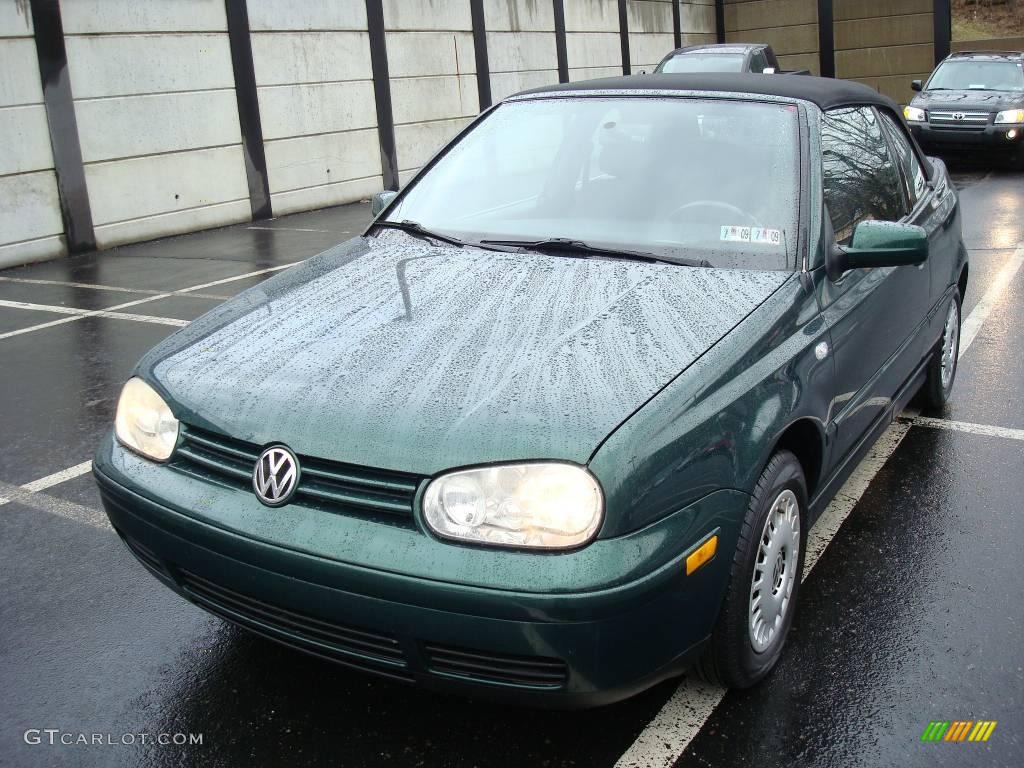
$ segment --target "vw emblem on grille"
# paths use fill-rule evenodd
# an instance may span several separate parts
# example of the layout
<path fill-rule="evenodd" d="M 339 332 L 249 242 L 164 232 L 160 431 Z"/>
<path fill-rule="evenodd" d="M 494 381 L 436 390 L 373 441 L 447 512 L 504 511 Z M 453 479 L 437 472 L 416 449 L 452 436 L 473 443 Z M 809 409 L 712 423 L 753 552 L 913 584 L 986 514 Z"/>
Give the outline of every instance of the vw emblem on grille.
<path fill-rule="evenodd" d="M 966 117 L 965 113 L 961 112 L 955 112 L 952 116 L 954 120 L 961 121 L 965 119 Z"/>
<path fill-rule="evenodd" d="M 278 445 L 267 448 L 260 454 L 253 472 L 253 489 L 260 501 L 267 506 L 276 507 L 287 503 L 295 491 L 299 476 L 299 466 L 297 458 L 287 447 Z"/>

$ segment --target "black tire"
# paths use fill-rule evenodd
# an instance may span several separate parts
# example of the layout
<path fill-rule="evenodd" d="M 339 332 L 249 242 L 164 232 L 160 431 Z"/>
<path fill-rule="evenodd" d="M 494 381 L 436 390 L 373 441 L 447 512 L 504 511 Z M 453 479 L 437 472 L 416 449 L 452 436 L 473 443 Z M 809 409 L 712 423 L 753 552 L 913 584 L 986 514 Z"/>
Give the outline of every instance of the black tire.
<path fill-rule="evenodd" d="M 958 365 L 957 358 L 959 353 L 961 296 L 958 289 L 954 289 L 952 301 L 946 313 L 943 334 L 928 363 L 926 380 L 920 391 L 920 402 L 924 408 L 941 412 L 948 400 L 954 384 Z M 947 380 L 943 380 L 943 365 L 946 360 L 948 335 L 953 332 L 953 347 L 948 364 L 952 366 Z M 950 312 L 955 311 L 955 322 L 951 327 Z"/>
<path fill-rule="evenodd" d="M 807 509 L 807 490 L 802 466 L 793 453 L 783 450 L 772 457 L 755 486 L 742 527 L 731 567 L 728 587 L 710 642 L 696 666 L 696 671 L 705 681 L 730 688 L 745 688 L 753 686 L 767 675 L 779 659 L 795 615 L 806 547 Z M 770 514 L 778 515 L 783 513 L 774 510 L 777 502 L 783 503 L 795 497 L 799 524 L 798 553 L 783 565 L 787 578 L 792 574 L 791 591 L 780 621 L 766 647 L 758 650 L 755 646 L 754 632 L 751 628 L 751 610 L 755 565 L 764 536 L 769 532 L 766 524 Z M 757 563 L 759 572 L 766 575 L 768 568 L 778 573 L 778 559 L 775 566 L 767 566 L 764 561 Z"/>

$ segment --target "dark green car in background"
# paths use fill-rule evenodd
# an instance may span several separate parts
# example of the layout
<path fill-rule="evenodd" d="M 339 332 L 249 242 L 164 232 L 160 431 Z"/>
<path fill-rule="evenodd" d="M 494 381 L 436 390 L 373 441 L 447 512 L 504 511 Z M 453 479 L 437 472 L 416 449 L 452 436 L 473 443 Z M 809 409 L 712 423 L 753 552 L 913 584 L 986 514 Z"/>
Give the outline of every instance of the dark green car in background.
<path fill-rule="evenodd" d="M 484 113 L 421 171 L 403 192 L 377 198 L 381 213 L 365 233 L 240 294 L 167 339 L 146 355 L 121 395 L 115 428 L 99 448 L 93 467 L 110 521 L 137 558 L 160 580 L 202 608 L 257 633 L 335 662 L 415 684 L 554 706 L 593 706 L 624 698 L 694 665 L 710 680 L 739 688 L 757 683 L 777 661 L 796 610 L 807 531 L 866 450 L 916 392 L 927 406 L 942 407 L 954 382 L 966 264 L 957 198 L 942 163 L 922 157 L 893 103 L 866 87 L 834 80 L 722 74 L 637 76 L 555 86 L 514 96 Z"/>

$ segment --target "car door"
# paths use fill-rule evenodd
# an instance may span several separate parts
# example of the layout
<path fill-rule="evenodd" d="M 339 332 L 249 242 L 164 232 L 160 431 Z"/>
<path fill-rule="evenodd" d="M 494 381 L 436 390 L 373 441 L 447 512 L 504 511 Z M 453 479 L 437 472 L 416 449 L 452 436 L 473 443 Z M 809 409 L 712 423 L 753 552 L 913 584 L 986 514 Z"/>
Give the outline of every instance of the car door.
<path fill-rule="evenodd" d="M 910 199 L 912 212 L 907 221 L 925 228 L 929 237 L 930 298 L 932 307 L 943 298 L 952 280 L 959 250 L 959 230 L 954 226 L 957 209 L 955 194 L 949 189 L 944 172 L 934 173 L 931 184 L 926 176 L 922 160 L 898 118 L 886 112 L 881 112 L 882 122 L 901 169 Z M 945 319 L 944 312 L 938 321 L 938 328 Z"/>
<path fill-rule="evenodd" d="M 914 370 L 923 353 L 920 330 L 930 302 L 930 282 L 927 261 L 923 265 L 851 270 L 834 280 L 824 276 L 818 285 L 819 301 L 831 333 L 837 386 L 829 418 L 836 458 L 846 455 L 887 411 L 895 394 Z M 830 109 L 822 117 L 822 157 L 827 236 L 840 246 L 849 244 L 856 225 L 865 220 L 911 221 L 919 206 L 911 210 L 910 198 L 878 112 L 870 107 Z"/>

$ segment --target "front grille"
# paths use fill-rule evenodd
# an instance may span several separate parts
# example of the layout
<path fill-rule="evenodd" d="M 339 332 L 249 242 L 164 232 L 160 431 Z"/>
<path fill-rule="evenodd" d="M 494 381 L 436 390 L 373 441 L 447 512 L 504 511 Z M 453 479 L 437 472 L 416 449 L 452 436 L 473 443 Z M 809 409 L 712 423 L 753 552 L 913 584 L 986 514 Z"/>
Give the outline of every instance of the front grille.
<path fill-rule="evenodd" d="M 951 111 L 947 110 L 939 111 L 930 110 L 929 115 L 929 121 L 932 127 L 944 130 L 969 131 L 983 131 L 989 122 L 990 118 L 989 112 L 965 111 Z"/>
<path fill-rule="evenodd" d="M 300 467 L 300 481 L 292 501 L 340 513 L 383 518 L 392 522 L 413 525 L 413 499 L 422 478 L 414 475 L 333 462 L 307 456 L 298 456 Z M 252 476 L 261 448 L 256 445 L 224 436 L 214 432 L 182 424 L 182 439 L 169 466 L 192 475 L 240 488 L 251 489 Z"/>
<path fill-rule="evenodd" d="M 422 647 L 431 672 L 475 681 L 535 688 L 560 688 L 566 683 L 568 673 L 565 662 L 554 658 L 514 656 L 470 650 L 439 645 L 427 644 Z"/>
<path fill-rule="evenodd" d="M 176 570 L 183 591 L 197 603 L 212 613 L 271 639 L 341 664 L 408 682 L 413 678 L 403 671 L 407 665 L 398 639 L 388 634 L 327 621 L 273 605 L 219 585 L 186 570 Z"/>

